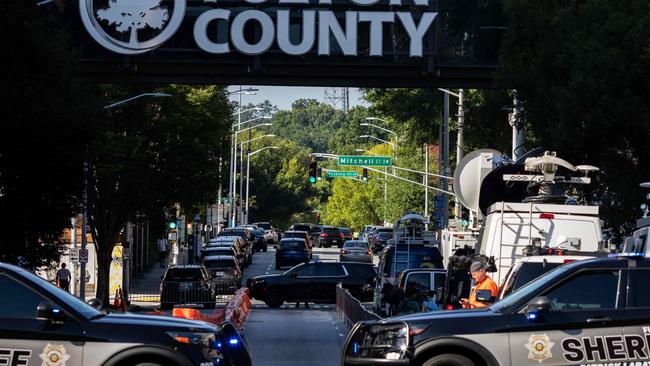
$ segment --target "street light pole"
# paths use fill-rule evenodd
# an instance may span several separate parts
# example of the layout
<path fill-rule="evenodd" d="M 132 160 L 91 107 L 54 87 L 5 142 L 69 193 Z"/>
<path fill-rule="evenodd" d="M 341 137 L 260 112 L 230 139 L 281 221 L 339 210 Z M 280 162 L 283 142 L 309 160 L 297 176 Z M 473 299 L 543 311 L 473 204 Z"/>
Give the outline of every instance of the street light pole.
<path fill-rule="evenodd" d="M 279 149 L 279 147 L 277 146 L 267 146 L 269 147 L 264 147 L 257 150 L 253 152 L 247 154 L 247 165 L 246 172 L 247 170 L 246 177 L 247 175 L 246 184 L 246 188 L 245 213 L 245 223 L 248 224 L 249 212 L 249 186 L 250 180 L 249 176 L 250 170 L 250 158 L 256 154 L 265 150 L 272 149 Z"/>

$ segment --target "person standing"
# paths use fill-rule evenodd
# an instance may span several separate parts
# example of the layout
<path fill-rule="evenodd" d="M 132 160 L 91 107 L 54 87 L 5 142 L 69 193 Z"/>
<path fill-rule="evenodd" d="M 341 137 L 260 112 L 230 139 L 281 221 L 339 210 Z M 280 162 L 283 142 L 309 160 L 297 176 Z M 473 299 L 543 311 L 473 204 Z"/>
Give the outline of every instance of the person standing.
<path fill-rule="evenodd" d="M 465 308 L 473 309 L 476 308 L 484 308 L 490 305 L 488 303 L 477 301 L 476 296 L 477 291 L 482 290 L 489 290 L 493 298 L 497 296 L 498 291 L 498 287 L 494 281 L 487 275 L 485 266 L 479 261 L 471 263 L 470 272 L 476 286 L 471 290 L 469 299 L 461 299 L 461 305 Z"/>
<path fill-rule="evenodd" d="M 158 240 L 157 244 L 159 257 L 159 262 L 160 268 L 165 268 L 168 250 L 167 240 L 163 237 L 162 237 Z"/>
<path fill-rule="evenodd" d="M 399 303 L 397 309 L 397 314 L 409 314 L 416 313 L 421 311 L 421 306 L 417 300 L 417 289 L 414 287 L 407 287 L 405 291 L 405 296 Z"/>
<path fill-rule="evenodd" d="M 56 276 L 56 281 L 58 286 L 62 289 L 68 292 L 69 292 L 69 286 L 71 278 L 71 272 L 66 268 L 66 264 L 65 263 L 61 263 L 61 268 L 57 271 Z"/>

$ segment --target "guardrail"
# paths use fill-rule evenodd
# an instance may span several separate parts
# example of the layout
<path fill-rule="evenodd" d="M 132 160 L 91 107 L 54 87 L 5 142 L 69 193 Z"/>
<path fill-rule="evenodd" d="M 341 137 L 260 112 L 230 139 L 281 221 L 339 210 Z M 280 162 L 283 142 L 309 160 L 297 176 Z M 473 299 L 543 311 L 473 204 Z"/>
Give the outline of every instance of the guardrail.
<path fill-rule="evenodd" d="M 348 290 L 343 288 L 341 284 L 339 283 L 336 288 L 336 300 L 337 314 L 340 319 L 344 320 L 349 328 L 357 322 L 359 321 L 372 320 L 377 320 L 381 319 L 378 315 L 366 309 L 360 301 L 350 294 Z"/>

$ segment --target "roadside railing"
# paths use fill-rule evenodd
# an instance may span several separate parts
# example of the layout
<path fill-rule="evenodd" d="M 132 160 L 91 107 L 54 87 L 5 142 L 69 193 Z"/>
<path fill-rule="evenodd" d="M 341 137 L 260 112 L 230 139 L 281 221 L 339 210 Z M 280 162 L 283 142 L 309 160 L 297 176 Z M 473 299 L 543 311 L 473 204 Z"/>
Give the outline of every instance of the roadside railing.
<path fill-rule="evenodd" d="M 343 288 L 341 284 L 338 284 L 336 288 L 336 305 L 338 318 L 345 321 L 346 325 L 350 328 L 358 321 L 373 320 L 377 320 L 381 319 L 378 315 L 366 309 L 358 299 L 351 295 L 349 291 Z"/>

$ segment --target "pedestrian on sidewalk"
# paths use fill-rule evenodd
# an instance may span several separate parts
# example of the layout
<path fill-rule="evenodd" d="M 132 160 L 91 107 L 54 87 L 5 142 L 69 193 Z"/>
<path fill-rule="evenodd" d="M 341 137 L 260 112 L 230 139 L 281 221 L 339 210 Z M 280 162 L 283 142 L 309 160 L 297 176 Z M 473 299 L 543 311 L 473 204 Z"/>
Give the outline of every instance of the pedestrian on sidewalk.
<path fill-rule="evenodd" d="M 160 268 L 165 268 L 166 266 L 166 262 L 168 250 L 168 244 L 167 240 L 164 236 L 157 240 L 157 245 L 159 257 L 159 262 Z"/>
<path fill-rule="evenodd" d="M 65 263 L 61 263 L 61 268 L 57 271 L 56 276 L 56 280 L 58 287 L 68 292 L 69 292 L 69 286 L 71 279 L 71 272 L 66 268 L 66 264 Z"/>

